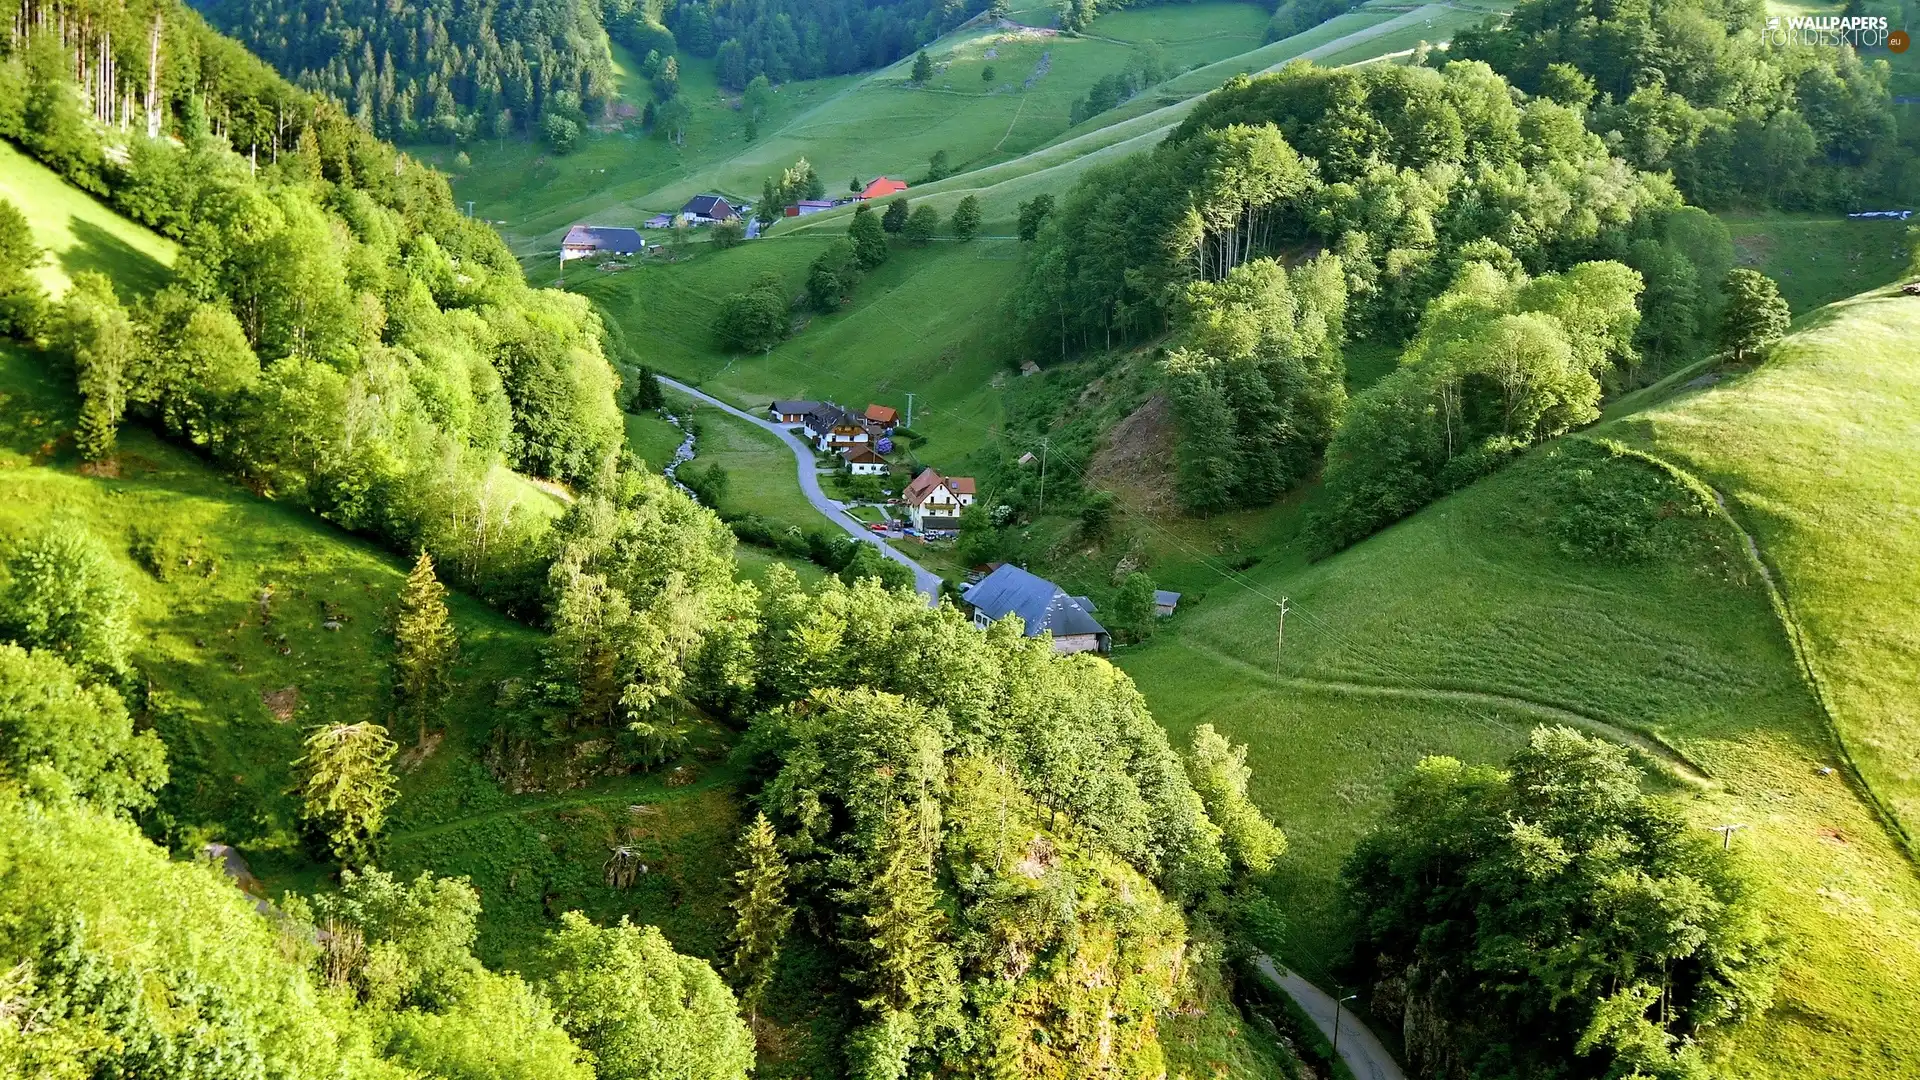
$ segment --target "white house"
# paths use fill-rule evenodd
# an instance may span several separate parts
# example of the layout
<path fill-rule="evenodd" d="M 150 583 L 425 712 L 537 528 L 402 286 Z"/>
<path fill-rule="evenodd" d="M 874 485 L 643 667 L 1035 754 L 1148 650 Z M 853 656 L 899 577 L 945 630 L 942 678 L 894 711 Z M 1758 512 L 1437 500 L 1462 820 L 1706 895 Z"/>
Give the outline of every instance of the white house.
<path fill-rule="evenodd" d="M 957 529 L 960 512 L 974 502 L 976 487 L 973 477 L 943 477 L 929 467 L 913 479 L 902 494 L 902 501 L 915 528 L 924 531 Z"/>
<path fill-rule="evenodd" d="M 645 248 L 645 242 L 638 231 L 631 228 L 576 225 L 571 227 L 561 243 L 561 262 L 605 254 L 627 256 L 638 254 Z"/>
<path fill-rule="evenodd" d="M 871 443 L 871 435 L 861 418 L 827 401 L 806 413 L 804 422 L 807 432 L 814 442 L 817 450 L 823 453 Z"/>
<path fill-rule="evenodd" d="M 867 445 L 854 445 L 843 450 L 842 455 L 852 474 L 857 476 L 870 475 L 882 475 L 886 473 L 888 464 L 885 459 Z"/>

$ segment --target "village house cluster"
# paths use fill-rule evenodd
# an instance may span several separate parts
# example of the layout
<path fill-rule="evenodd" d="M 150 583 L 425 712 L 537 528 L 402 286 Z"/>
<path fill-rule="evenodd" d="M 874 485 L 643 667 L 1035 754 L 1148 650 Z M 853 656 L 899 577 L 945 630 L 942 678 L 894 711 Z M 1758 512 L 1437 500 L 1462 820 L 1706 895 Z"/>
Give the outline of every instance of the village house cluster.
<path fill-rule="evenodd" d="M 561 243 L 561 263 L 581 258 L 612 256 L 632 256 L 644 252 L 649 244 L 636 228 L 582 224 L 572 225 Z M 644 222 L 645 228 L 665 230 L 678 225 L 697 227 L 744 219 L 754 208 L 744 203 L 737 204 L 722 195 L 704 192 L 691 198 L 677 212 L 656 214 Z M 781 208 L 784 217 L 806 216 L 850 203 L 884 198 L 909 190 L 907 182 L 882 176 L 872 181 L 857 195 L 840 199 L 805 199 Z M 758 236 L 758 222 L 749 222 L 748 237 Z"/>

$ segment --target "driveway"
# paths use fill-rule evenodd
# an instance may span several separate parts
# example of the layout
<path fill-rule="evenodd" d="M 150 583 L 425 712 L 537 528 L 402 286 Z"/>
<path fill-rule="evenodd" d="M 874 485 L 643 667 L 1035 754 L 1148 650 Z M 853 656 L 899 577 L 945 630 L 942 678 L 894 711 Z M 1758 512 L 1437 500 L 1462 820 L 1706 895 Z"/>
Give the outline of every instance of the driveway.
<path fill-rule="evenodd" d="M 1339 1055 L 1358 1080 L 1407 1080 L 1404 1072 L 1379 1040 L 1350 1010 L 1339 1007 Z M 1282 989 L 1305 1011 L 1322 1033 L 1331 1040 L 1333 1034 L 1336 1003 L 1333 997 L 1296 973 L 1277 964 L 1269 956 L 1258 956 L 1255 963 L 1263 975 Z"/>
<path fill-rule="evenodd" d="M 856 540 L 874 545 L 887 557 L 913 570 L 917 590 L 927 595 L 936 604 L 940 595 L 942 579 L 885 542 L 846 514 L 846 505 L 827 496 L 821 488 L 812 445 L 796 437 L 786 428 L 764 417 L 747 412 L 674 379 L 661 375 L 658 379 L 662 384 L 770 432 L 780 439 L 795 455 L 799 485 L 809 502 L 824 515 Z"/>

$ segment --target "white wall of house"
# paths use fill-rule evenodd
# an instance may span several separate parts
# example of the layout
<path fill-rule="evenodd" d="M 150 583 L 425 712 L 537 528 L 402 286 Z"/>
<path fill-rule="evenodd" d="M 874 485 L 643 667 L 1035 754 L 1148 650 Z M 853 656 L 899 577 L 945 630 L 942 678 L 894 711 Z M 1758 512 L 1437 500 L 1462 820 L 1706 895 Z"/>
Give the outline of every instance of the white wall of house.
<path fill-rule="evenodd" d="M 888 470 L 885 462 L 849 462 L 849 469 L 853 475 L 882 475 Z"/>
<path fill-rule="evenodd" d="M 1100 635 L 1092 634 L 1054 636 L 1052 643 L 1054 653 L 1064 655 L 1089 651 L 1098 651 L 1100 647 Z"/>

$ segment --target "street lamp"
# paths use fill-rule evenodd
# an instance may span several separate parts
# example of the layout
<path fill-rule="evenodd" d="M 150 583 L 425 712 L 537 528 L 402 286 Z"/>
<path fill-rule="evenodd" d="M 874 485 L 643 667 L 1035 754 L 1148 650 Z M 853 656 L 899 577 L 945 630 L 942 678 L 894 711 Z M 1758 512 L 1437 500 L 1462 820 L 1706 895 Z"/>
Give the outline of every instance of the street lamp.
<path fill-rule="evenodd" d="M 1333 1058 L 1336 1063 L 1339 1059 L 1338 1054 L 1338 1047 L 1342 1007 L 1344 1003 L 1356 1000 L 1358 994 L 1353 994 L 1337 999 L 1336 1004 L 1332 1042 L 1333 1052 Z"/>

